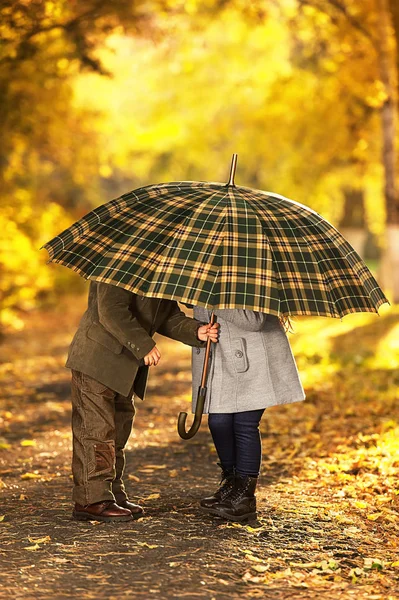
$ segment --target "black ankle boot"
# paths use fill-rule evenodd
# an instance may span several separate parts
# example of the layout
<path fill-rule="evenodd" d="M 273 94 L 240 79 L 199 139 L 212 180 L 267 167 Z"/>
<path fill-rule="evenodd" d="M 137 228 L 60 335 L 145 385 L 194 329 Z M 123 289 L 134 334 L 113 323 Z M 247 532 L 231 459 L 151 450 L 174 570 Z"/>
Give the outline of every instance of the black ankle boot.
<path fill-rule="evenodd" d="M 235 481 L 235 488 L 225 501 L 216 503 L 212 506 L 211 513 L 223 518 L 234 521 L 254 520 L 257 516 L 255 491 L 257 483 L 257 478 L 249 476 L 236 476 Z"/>
<path fill-rule="evenodd" d="M 224 502 L 232 492 L 235 486 L 235 477 L 234 470 L 224 470 L 220 462 L 218 464 L 222 469 L 220 485 L 217 491 L 211 496 L 205 498 L 200 501 L 200 505 L 203 509 L 207 509 L 212 508 L 214 504 Z"/>

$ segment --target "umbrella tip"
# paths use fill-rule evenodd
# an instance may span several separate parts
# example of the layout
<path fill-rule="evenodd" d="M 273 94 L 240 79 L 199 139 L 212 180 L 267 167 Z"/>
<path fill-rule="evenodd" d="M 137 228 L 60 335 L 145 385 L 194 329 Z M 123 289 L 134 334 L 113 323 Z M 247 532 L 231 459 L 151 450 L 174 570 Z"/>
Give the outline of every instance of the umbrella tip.
<path fill-rule="evenodd" d="M 235 186 L 234 180 L 237 162 L 237 158 L 238 156 L 235 152 L 232 156 L 232 159 L 230 171 L 229 180 L 227 184 L 227 186 Z"/>

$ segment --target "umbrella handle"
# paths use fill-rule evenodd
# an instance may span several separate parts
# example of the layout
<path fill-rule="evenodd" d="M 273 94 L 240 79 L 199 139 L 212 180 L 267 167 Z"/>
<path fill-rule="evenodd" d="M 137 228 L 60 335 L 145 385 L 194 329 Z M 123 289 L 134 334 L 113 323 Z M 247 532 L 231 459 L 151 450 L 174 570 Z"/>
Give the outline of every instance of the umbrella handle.
<path fill-rule="evenodd" d="M 212 341 L 208 337 L 206 348 L 202 374 L 201 384 L 198 390 L 196 409 L 193 423 L 187 432 L 185 427 L 188 414 L 185 412 L 180 412 L 178 419 L 178 430 L 179 436 L 183 439 L 191 439 L 197 432 L 201 424 L 202 417 L 206 395 L 207 389 L 206 384 L 208 373 L 209 360 L 211 345 Z M 210 324 L 213 325 L 216 319 L 214 312 L 211 313 Z"/>
<path fill-rule="evenodd" d="M 206 394 L 207 388 L 200 386 L 198 392 L 197 401 L 194 419 L 190 429 L 186 432 L 186 421 L 188 416 L 186 412 L 180 412 L 178 419 L 178 430 L 179 436 L 183 439 L 191 439 L 197 432 L 201 424 L 202 417 Z"/>

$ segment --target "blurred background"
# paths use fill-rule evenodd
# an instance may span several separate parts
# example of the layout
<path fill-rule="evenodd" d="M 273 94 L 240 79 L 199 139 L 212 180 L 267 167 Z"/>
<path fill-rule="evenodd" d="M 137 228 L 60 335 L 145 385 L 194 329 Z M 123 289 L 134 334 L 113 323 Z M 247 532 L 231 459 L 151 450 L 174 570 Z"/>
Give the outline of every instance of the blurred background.
<path fill-rule="evenodd" d="M 399 395 L 399 214 L 396 188 L 399 44 L 399 0 L 35 0 L 2 0 L 0 7 L 0 121 L 2 129 L 0 152 L 0 487 L 2 498 L 0 525 L 4 539 L 3 587 L 16 597 L 57 597 L 75 588 L 78 598 L 120 597 L 197 598 L 268 597 L 270 589 L 276 598 L 314 598 L 329 590 L 328 598 L 368 598 L 386 598 L 397 586 L 399 519 Z M 150 374 L 146 401 L 138 404 L 138 415 L 128 447 L 127 484 L 132 497 L 144 505 L 149 516 L 131 530 L 70 527 L 70 372 L 63 368 L 68 347 L 86 304 L 87 282 L 67 268 L 51 264 L 42 245 L 96 206 L 140 186 L 175 180 L 227 181 L 232 152 L 239 153 L 236 183 L 285 195 L 316 210 L 341 230 L 371 268 L 392 306 L 383 305 L 379 313 L 350 314 L 341 320 L 312 317 L 295 319 L 291 343 L 307 396 L 306 402 L 268 408 L 262 421 L 263 453 L 261 507 L 274 506 L 265 523 L 264 539 L 256 529 L 213 528 L 198 515 L 198 499 L 209 493 L 217 475 L 215 451 L 205 421 L 195 440 L 187 444 L 178 438 L 175 421 L 180 410 L 189 410 L 191 399 L 190 348 L 164 338 L 158 340 L 162 361 Z"/>
<path fill-rule="evenodd" d="M 23 328 L 24 315 L 36 307 L 56 302 L 66 293 L 81 292 L 86 283 L 63 267 L 46 265 L 47 253 L 39 247 L 92 208 L 134 188 L 152 183 L 187 179 L 226 181 L 232 152 L 240 155 L 236 183 L 276 192 L 312 207 L 339 228 L 371 267 L 388 297 L 399 300 L 399 215 L 395 181 L 398 66 L 399 7 L 395 0 L 262 0 L 171 1 L 167 0 L 62 1 L 22 0 L 1 3 L 0 116 L 3 133 L 0 154 L 1 187 L 0 192 L 0 306 L 3 328 Z"/>

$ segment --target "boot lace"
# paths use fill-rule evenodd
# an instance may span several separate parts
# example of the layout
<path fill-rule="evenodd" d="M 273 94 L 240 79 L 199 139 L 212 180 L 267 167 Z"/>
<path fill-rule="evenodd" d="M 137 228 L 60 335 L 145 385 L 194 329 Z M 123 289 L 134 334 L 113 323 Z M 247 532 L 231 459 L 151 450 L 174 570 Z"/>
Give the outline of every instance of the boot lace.
<path fill-rule="evenodd" d="M 227 475 L 223 474 L 221 477 L 219 490 L 218 490 L 222 497 L 226 496 L 233 489 L 234 485 L 234 475 L 232 474 Z"/>
<path fill-rule="evenodd" d="M 251 481 L 247 480 L 246 481 L 238 485 L 235 490 L 231 494 L 229 499 L 231 503 L 233 503 L 237 501 L 242 499 L 249 487 L 250 482 Z"/>

